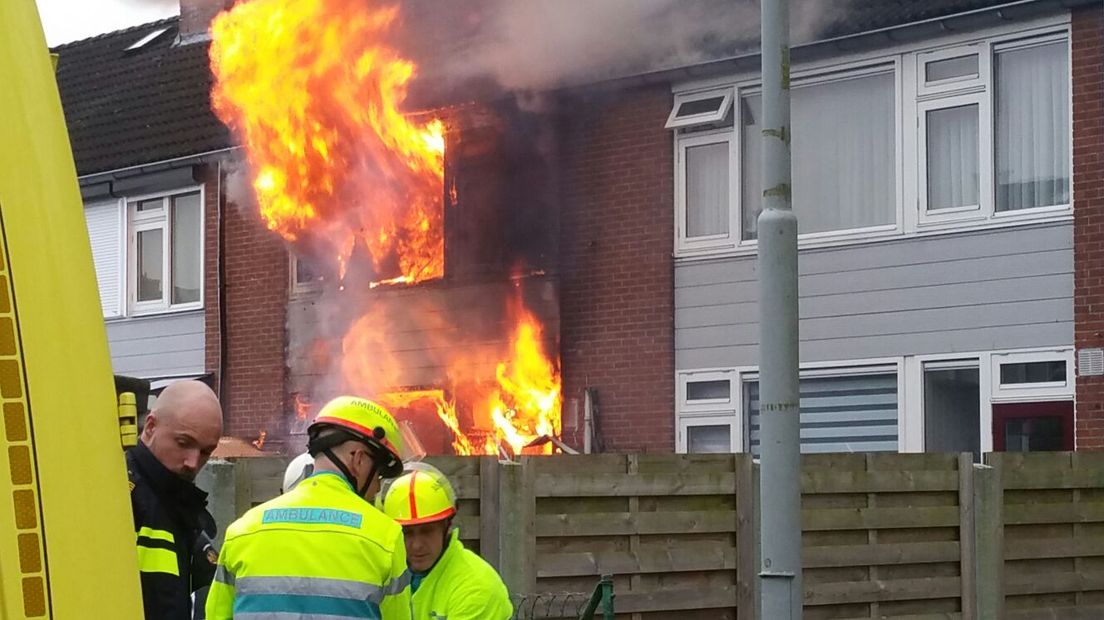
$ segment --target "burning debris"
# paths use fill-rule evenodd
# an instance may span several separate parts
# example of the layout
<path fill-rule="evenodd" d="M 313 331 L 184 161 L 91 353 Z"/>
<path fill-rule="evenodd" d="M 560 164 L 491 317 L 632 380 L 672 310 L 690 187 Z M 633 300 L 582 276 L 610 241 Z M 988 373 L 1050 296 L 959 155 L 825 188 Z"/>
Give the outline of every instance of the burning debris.
<path fill-rule="evenodd" d="M 341 391 L 375 397 L 420 430 L 433 425 L 449 438 L 437 451 L 508 456 L 553 452 L 559 441 L 562 398 L 556 339 L 545 336 L 545 325 L 526 305 L 520 281 L 532 275 L 504 276 L 499 298 L 481 297 L 489 330 L 470 331 L 454 316 L 460 300 L 431 304 L 413 294 L 395 302 L 393 292 L 445 277 L 445 209 L 459 208 L 455 179 L 445 184 L 445 123 L 432 114 L 410 115 L 402 106 L 417 69 L 393 44 L 400 17 L 398 6 L 365 0 L 247 0 L 218 17 L 212 27 L 211 64 L 215 79 L 211 101 L 219 117 L 238 134 L 246 150 L 256 208 L 265 225 L 292 245 L 300 255 L 317 257 L 330 274 L 319 303 L 331 305 L 341 350 L 315 385 L 294 394 L 292 411 L 301 427 L 312 407 L 305 393 L 321 399 Z M 431 386 L 410 379 L 412 372 L 426 368 L 440 369 Z"/>

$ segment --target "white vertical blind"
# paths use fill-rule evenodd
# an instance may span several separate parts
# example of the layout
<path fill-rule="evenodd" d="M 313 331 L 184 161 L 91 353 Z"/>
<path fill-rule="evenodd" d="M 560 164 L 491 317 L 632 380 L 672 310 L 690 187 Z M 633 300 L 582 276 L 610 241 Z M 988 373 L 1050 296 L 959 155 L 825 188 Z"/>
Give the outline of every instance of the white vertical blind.
<path fill-rule="evenodd" d="M 724 142 L 687 147 L 685 153 L 686 203 L 686 236 L 690 238 L 729 234 L 729 171 L 730 167 L 728 141 Z"/>
<path fill-rule="evenodd" d="M 92 251 L 103 315 L 106 319 L 121 316 L 121 260 L 122 242 L 121 207 L 118 201 L 87 205 L 84 210 Z"/>
<path fill-rule="evenodd" d="M 995 54 L 996 90 L 996 211 L 1008 211 L 1068 204 L 1070 199 L 1070 147 L 1067 44 L 1063 41 L 1044 45 L 1000 51 Z"/>

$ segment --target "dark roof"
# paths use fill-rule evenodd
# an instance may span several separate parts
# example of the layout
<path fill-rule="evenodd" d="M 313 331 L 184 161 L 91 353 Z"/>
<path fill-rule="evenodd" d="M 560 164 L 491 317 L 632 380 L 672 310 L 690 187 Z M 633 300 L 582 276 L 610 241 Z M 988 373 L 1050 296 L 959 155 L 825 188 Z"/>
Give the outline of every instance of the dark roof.
<path fill-rule="evenodd" d="M 176 43 L 179 18 L 175 17 L 60 46 L 57 76 L 78 173 L 85 175 L 208 152 L 232 146 L 232 135 L 210 110 L 209 97 L 211 82 L 206 41 L 182 45 Z M 478 24 L 487 23 L 486 14 L 508 0 L 460 0 L 447 6 L 439 0 L 403 0 L 406 8 L 404 41 L 420 41 L 409 50 L 421 66 L 422 85 L 415 85 L 414 93 L 429 86 L 419 99 L 440 102 L 492 95 L 481 81 L 460 83 L 441 73 L 449 63 L 433 63 L 431 58 L 463 58 L 464 49 L 492 33 L 480 32 Z M 1007 0 L 792 0 L 791 16 L 818 4 L 826 11 L 814 39 L 836 38 L 990 8 L 1026 4 L 1056 10 L 1061 0 L 1016 1 Z M 586 76 L 585 81 L 601 81 L 675 68 L 656 58 L 639 58 L 609 74 Z M 701 42 L 708 51 L 702 61 L 721 60 L 756 50 L 756 39 Z M 134 42 L 161 28 L 167 31 L 139 50 L 126 51 Z M 759 0 L 679 0 L 672 10 L 684 9 L 690 1 L 702 5 Z M 466 11 L 467 18 L 459 19 L 456 11 Z"/>
<path fill-rule="evenodd" d="M 210 76 L 206 42 L 176 45 L 179 17 L 163 20 L 59 46 L 53 50 L 59 54 L 57 78 L 78 174 L 85 175 L 202 153 L 227 147 L 233 143 L 229 132 L 209 109 Z M 161 29 L 168 29 L 142 48 L 131 51 L 125 50 L 143 37 Z"/>

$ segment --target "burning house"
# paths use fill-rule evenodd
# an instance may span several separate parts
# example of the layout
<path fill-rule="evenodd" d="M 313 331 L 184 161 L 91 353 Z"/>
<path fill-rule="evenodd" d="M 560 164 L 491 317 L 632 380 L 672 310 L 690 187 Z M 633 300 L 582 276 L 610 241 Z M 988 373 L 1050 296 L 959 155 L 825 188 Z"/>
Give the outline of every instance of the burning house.
<path fill-rule="evenodd" d="M 373 395 L 416 424 L 432 453 L 552 452 L 544 436 L 612 451 L 754 451 L 758 449 L 758 317 L 756 307 L 756 142 L 759 112 L 756 3 L 724 0 L 385 2 L 370 0 L 181 0 L 181 17 L 60 47 L 58 76 L 82 184 L 113 356 L 120 371 L 162 380 L 209 374 L 217 381 L 232 435 L 274 449 L 297 449 L 305 422 L 330 395 L 350 391 Z M 1090 308 L 1100 296 L 1094 230 L 1100 31 L 1098 2 L 932 0 L 867 3 L 794 1 L 795 208 L 804 225 L 801 238 L 803 450 L 985 450 L 1014 445 L 1100 446 L 1099 330 Z"/>

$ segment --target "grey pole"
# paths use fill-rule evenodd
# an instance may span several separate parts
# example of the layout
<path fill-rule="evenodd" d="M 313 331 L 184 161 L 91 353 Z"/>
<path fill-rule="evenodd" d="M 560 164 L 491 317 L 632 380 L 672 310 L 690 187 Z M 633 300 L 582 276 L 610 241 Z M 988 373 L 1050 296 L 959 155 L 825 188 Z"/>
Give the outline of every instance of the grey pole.
<path fill-rule="evenodd" d="M 762 169 L 763 207 L 758 219 L 758 242 L 760 309 L 760 391 L 761 461 L 760 508 L 761 558 L 759 580 L 763 620 L 796 620 L 802 617 L 799 420 L 799 369 L 797 247 L 798 221 L 792 209 L 791 173 L 788 0 L 762 0 L 762 46 L 763 112 Z"/>

